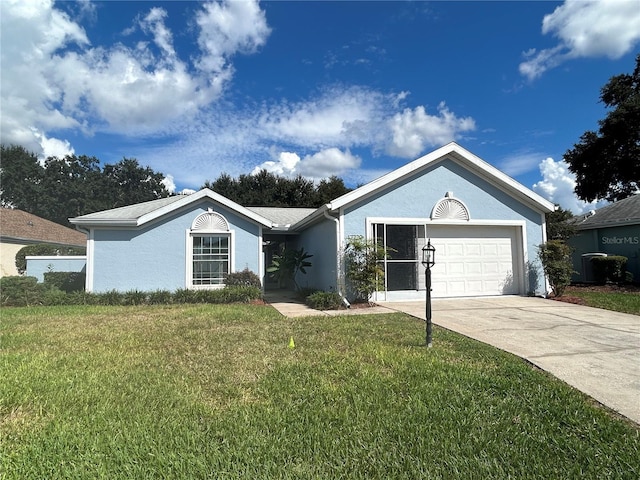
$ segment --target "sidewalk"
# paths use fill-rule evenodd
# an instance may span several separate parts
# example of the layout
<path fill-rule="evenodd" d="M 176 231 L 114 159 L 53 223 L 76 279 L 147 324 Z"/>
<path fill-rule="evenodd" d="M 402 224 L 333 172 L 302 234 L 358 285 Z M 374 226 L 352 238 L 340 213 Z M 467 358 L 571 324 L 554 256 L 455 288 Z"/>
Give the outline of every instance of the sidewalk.
<path fill-rule="evenodd" d="M 322 311 L 313 309 L 304 304 L 297 296 L 295 292 L 283 290 L 266 291 L 264 295 L 264 300 L 283 315 L 291 318 L 309 316 L 327 316 L 356 315 L 386 313 L 395 313 L 394 309 L 378 305 L 366 308 L 353 308 L 333 310 L 324 310 Z"/>

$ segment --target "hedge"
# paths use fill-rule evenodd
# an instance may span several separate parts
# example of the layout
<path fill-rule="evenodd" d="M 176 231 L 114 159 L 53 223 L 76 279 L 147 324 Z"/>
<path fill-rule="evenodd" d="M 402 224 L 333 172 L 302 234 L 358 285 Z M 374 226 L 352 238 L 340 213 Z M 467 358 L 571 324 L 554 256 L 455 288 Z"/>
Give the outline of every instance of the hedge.
<path fill-rule="evenodd" d="M 626 267 L 628 258 L 623 256 L 603 256 L 591 257 L 594 276 L 597 284 L 604 284 L 608 282 L 619 283 L 624 283 L 626 278 Z"/>
<path fill-rule="evenodd" d="M 64 292 L 68 293 L 76 291 L 84 291 L 85 287 L 85 279 L 86 277 L 85 272 L 44 272 L 44 284 L 58 289 Z"/>
<path fill-rule="evenodd" d="M 48 244 L 35 244 L 22 247 L 17 253 L 15 259 L 15 264 L 19 273 L 22 274 L 26 271 L 26 256 L 53 256 L 68 255 L 72 256 L 79 255 L 86 255 L 86 247 L 63 246 Z"/>
<path fill-rule="evenodd" d="M 262 298 L 262 290 L 256 287 L 248 286 L 226 286 L 220 289 L 212 290 L 194 290 L 180 289 L 173 292 L 161 290 L 150 292 L 146 292 L 135 290 L 121 292 L 113 290 L 101 293 L 90 293 L 82 290 L 66 292 L 51 284 L 38 283 L 36 277 L 14 276 L 0 278 L 0 302 L 2 306 L 65 305 L 136 305 L 201 303 L 214 304 L 247 303 Z"/>

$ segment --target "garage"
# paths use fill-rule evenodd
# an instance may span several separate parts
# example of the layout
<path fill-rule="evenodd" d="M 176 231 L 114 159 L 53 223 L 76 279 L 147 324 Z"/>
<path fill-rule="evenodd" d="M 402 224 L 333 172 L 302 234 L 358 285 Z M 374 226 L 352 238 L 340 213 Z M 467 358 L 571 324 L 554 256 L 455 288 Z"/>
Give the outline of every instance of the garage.
<path fill-rule="evenodd" d="M 476 226 L 428 226 L 427 234 L 436 250 L 436 263 L 432 271 L 432 297 L 457 297 L 520 294 L 521 270 L 518 260 L 520 249 L 518 244 L 519 228 L 512 226 L 480 225 Z"/>

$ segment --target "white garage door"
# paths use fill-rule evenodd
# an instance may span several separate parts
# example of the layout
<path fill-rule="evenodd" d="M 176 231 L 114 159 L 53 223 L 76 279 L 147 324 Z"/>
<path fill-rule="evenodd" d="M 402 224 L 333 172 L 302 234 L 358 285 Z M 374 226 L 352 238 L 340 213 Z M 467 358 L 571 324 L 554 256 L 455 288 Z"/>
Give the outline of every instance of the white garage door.
<path fill-rule="evenodd" d="M 518 251 L 516 227 L 486 226 L 432 226 L 428 228 L 427 234 L 436 250 L 436 263 L 432 270 L 432 297 L 450 297 L 519 294 L 520 289 L 520 278 L 519 269 L 513 267 L 517 265 L 516 256 Z"/>

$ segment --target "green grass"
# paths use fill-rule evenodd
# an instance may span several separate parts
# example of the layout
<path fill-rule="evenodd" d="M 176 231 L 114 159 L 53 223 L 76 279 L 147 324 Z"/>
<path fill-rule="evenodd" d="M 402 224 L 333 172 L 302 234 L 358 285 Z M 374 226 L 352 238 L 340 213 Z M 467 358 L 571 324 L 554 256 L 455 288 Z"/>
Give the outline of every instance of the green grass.
<path fill-rule="evenodd" d="M 0 312 L 0 479 L 78 478 L 133 479 L 173 478 L 250 479 L 400 479 L 417 478 L 466 479 L 550 478 L 637 479 L 640 475 L 640 429 L 596 406 L 589 398 L 515 357 L 434 326 L 434 349 L 424 349 L 424 323 L 403 314 L 286 319 L 266 306 L 175 306 L 3 308 Z M 297 348 L 287 347 L 292 335 Z"/>
<path fill-rule="evenodd" d="M 620 312 L 640 315 L 640 292 L 634 291 L 626 292 L 596 291 L 592 291 L 582 288 L 570 288 L 564 293 L 567 295 L 578 297 L 584 300 L 586 305 L 592 307 L 605 309 Z"/>

